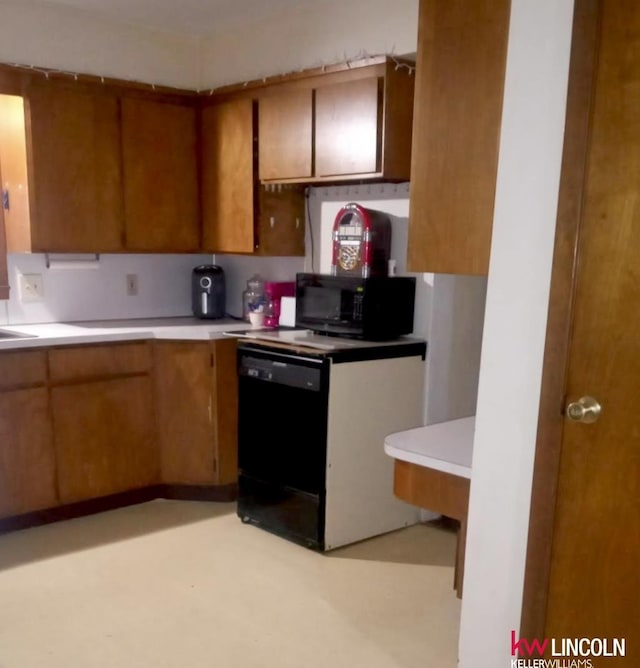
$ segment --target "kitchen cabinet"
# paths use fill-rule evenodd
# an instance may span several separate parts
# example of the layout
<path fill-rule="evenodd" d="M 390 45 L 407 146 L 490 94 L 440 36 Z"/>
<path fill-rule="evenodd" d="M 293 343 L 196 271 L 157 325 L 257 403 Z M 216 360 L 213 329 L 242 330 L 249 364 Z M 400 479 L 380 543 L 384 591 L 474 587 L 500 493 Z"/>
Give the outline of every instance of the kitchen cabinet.
<path fill-rule="evenodd" d="M 156 378 L 155 390 L 157 410 L 162 482 L 170 484 L 211 485 L 228 485 L 237 482 L 237 395 L 236 342 L 232 339 L 223 339 L 208 342 L 156 341 L 154 347 Z"/>
<path fill-rule="evenodd" d="M 31 246 L 29 220 L 28 190 L 27 171 L 24 108 L 23 100 L 20 96 L 0 94 L 0 188 L 2 192 L 2 205 L 0 205 L 0 299 L 7 299 L 9 295 L 6 252 L 28 252 Z"/>
<path fill-rule="evenodd" d="M 48 392 L 46 386 L 46 352 L 0 352 L 0 518 L 19 515 L 58 505 L 55 480 L 55 466 Z"/>
<path fill-rule="evenodd" d="M 33 81 L 25 98 L 27 103 L 31 250 L 37 252 L 116 252 L 124 250 L 124 241 L 121 152 L 120 147 L 119 102 L 115 94 L 84 88 L 78 84 L 73 87 L 58 83 Z"/>
<path fill-rule="evenodd" d="M 265 182 L 319 182 L 370 179 L 408 180 L 410 175 L 411 131 L 413 108 L 413 81 L 410 65 L 384 57 L 352 65 L 345 70 L 325 73 L 312 70 L 291 81 L 269 85 L 256 93 L 259 100 L 259 179 Z"/>
<path fill-rule="evenodd" d="M 313 89 L 293 90 L 263 97 L 259 101 L 259 180 L 271 180 L 281 178 L 311 177 L 313 173 L 312 158 L 313 108 Z"/>
<path fill-rule="evenodd" d="M 195 106 L 189 102 L 181 104 L 143 98 L 123 97 L 121 101 L 123 176 L 126 250 L 131 251 L 170 252 L 193 252 L 199 249 L 199 203 L 197 161 L 197 127 Z"/>
<path fill-rule="evenodd" d="M 225 253 L 252 253 L 260 255 L 304 255 L 304 191 L 298 186 L 283 186 L 274 189 L 260 185 L 258 178 L 258 164 L 257 105 L 250 96 L 208 103 L 202 110 L 202 189 L 203 211 L 203 243 L 205 251 Z"/>
<path fill-rule="evenodd" d="M 486 275 L 488 271 L 495 193 L 510 9 L 509 0 L 488 3 L 481 0 L 421 0 L 420 6 L 411 174 L 408 261 L 408 271 Z"/>
<path fill-rule="evenodd" d="M 153 400 L 151 344 L 134 343 L 56 348 L 49 351 L 49 360 L 54 441 L 60 501 L 65 504 L 147 487 L 157 483 L 159 478 L 159 459 L 157 450 Z"/>

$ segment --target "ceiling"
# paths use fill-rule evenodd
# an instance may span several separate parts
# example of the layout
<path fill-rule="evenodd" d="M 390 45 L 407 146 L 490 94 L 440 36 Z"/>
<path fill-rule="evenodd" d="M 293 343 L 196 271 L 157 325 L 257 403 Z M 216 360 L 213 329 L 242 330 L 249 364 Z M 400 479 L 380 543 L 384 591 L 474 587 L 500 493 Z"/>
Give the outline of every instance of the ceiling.
<path fill-rule="evenodd" d="M 96 16 L 173 33 L 180 33 L 195 36 L 204 36 L 243 24 L 253 23 L 273 14 L 307 5 L 317 4 L 319 0 L 42 0 L 43 4 L 82 10 Z"/>

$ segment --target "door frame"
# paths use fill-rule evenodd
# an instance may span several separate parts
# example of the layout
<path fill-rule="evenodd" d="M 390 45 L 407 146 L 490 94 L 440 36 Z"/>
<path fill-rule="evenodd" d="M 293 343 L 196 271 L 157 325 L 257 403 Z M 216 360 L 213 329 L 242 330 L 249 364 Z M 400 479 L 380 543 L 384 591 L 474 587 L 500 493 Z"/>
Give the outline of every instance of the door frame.
<path fill-rule="evenodd" d="M 602 0 L 575 0 L 563 152 L 545 346 L 533 477 L 520 632 L 520 637 L 544 637 L 545 633 L 556 503 L 563 433 L 565 393 L 573 320 L 574 293 L 579 256 L 579 242 L 591 132 L 591 121 L 601 24 Z"/>

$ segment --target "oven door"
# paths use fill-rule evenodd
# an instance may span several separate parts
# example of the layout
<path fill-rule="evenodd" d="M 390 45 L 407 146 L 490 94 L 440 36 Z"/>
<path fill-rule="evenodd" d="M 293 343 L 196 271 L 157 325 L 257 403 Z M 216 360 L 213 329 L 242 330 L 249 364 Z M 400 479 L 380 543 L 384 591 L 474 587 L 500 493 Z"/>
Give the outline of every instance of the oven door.
<path fill-rule="evenodd" d="M 324 530 L 324 512 L 329 361 L 322 358 L 302 357 L 240 346 L 238 352 L 239 386 L 238 458 L 239 466 L 239 485 L 238 514 L 245 521 L 252 522 L 274 532 L 313 547 L 322 547 Z"/>

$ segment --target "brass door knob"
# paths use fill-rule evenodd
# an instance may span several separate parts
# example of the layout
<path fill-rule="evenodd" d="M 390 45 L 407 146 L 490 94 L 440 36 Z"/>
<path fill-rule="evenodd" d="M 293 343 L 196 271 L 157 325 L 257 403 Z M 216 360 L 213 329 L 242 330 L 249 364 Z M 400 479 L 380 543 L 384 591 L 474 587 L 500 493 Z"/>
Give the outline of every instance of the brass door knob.
<path fill-rule="evenodd" d="M 598 401 L 594 398 L 589 396 L 585 396 L 574 402 L 569 403 L 566 409 L 566 414 L 569 420 L 583 423 L 590 424 L 598 420 L 602 411 L 602 407 Z"/>

